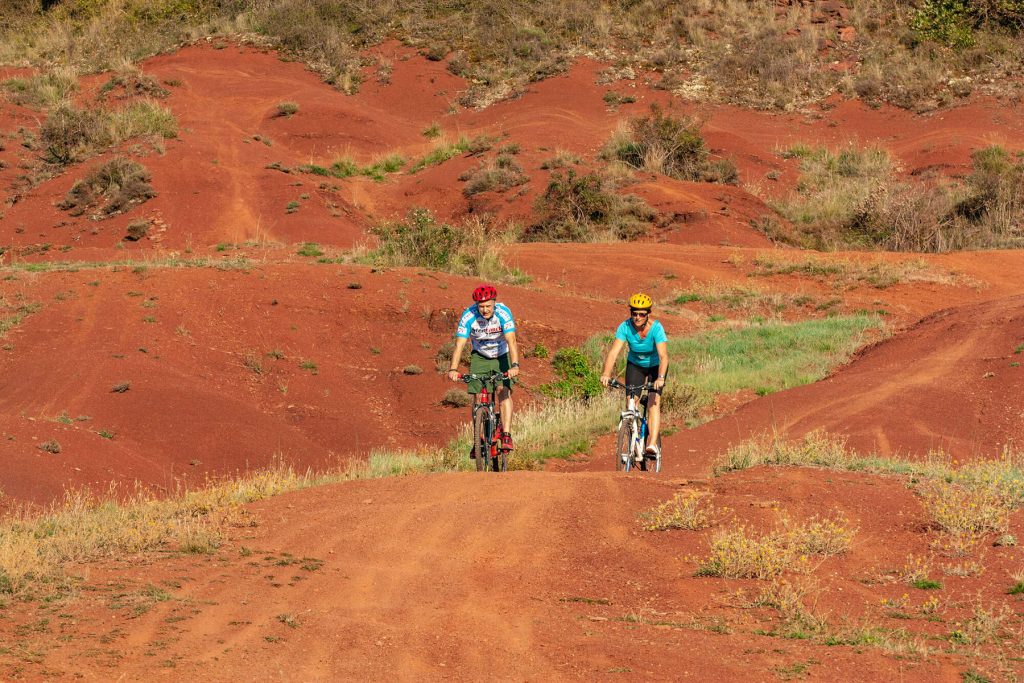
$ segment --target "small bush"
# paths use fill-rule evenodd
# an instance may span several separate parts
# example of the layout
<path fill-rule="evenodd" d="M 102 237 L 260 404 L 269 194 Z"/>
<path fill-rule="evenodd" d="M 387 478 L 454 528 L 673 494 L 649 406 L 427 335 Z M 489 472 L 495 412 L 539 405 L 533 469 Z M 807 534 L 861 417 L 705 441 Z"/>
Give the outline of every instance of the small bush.
<path fill-rule="evenodd" d="M 74 72 L 67 69 L 44 72 L 29 77 L 9 79 L 3 82 L 3 86 L 7 91 L 9 99 L 16 104 L 38 109 L 57 107 L 65 103 L 68 99 L 78 88 L 78 80 Z"/>
<path fill-rule="evenodd" d="M 642 526 L 645 530 L 654 531 L 671 529 L 698 530 L 706 528 L 716 523 L 727 510 L 710 506 L 708 495 L 697 491 L 677 492 L 672 499 L 668 500 L 649 510 L 642 512 L 639 516 Z"/>
<path fill-rule="evenodd" d="M 429 209 L 416 208 L 410 211 L 404 222 L 386 223 L 371 229 L 379 241 L 378 247 L 364 258 L 378 265 L 396 267 L 423 267 L 456 274 L 475 275 L 501 281 L 523 282 L 527 279 L 518 270 L 506 267 L 498 256 L 497 244 L 506 237 L 491 234 L 489 225 L 479 218 L 471 218 L 459 227 L 438 223 Z"/>
<path fill-rule="evenodd" d="M 58 206 L 76 216 L 84 214 L 89 208 L 98 207 L 97 217 L 104 217 L 123 212 L 136 205 L 156 196 L 156 192 L 149 183 L 150 179 L 149 171 L 139 163 L 120 157 L 116 157 L 91 170 L 84 179 L 76 182 Z"/>
<path fill-rule="evenodd" d="M 643 235 L 656 212 L 636 196 L 619 196 L 610 189 L 605 177 L 596 173 L 579 175 L 571 169 L 566 174 L 556 172 L 552 174 L 548 187 L 535 203 L 536 221 L 524 231 L 522 238 L 527 241 L 583 242 L 611 239 L 631 239 Z"/>
<path fill-rule="evenodd" d="M 577 349 L 567 347 L 557 351 L 552 359 L 552 365 L 558 378 L 553 382 L 541 386 L 538 390 L 547 395 L 563 399 L 571 398 L 580 399 L 589 399 L 604 393 L 604 388 L 600 382 L 599 376 L 588 360 L 584 353 Z"/>
<path fill-rule="evenodd" d="M 147 235 L 150 224 L 148 219 L 141 219 L 143 220 L 133 221 L 127 225 L 125 239 L 129 241 L 138 241 Z"/>
<path fill-rule="evenodd" d="M 37 448 L 47 453 L 54 454 L 60 454 L 62 450 L 61 445 L 55 440 L 49 440 L 38 445 Z"/>
<path fill-rule="evenodd" d="M 422 374 L 423 371 L 422 368 L 416 365 L 407 365 L 403 370 L 403 374 L 410 375 L 417 375 Z"/>
<path fill-rule="evenodd" d="M 291 117 L 299 111 L 299 106 L 297 103 L 289 101 L 283 101 L 278 103 L 276 109 L 276 115 L 279 117 Z"/>
<path fill-rule="evenodd" d="M 526 183 L 530 179 L 523 172 L 522 168 L 508 155 L 499 155 L 495 161 L 488 163 L 482 163 L 476 168 L 461 175 L 459 179 L 466 182 L 463 192 L 464 196 L 469 197 L 482 192 L 504 192 L 516 186 Z"/>
<path fill-rule="evenodd" d="M 441 401 L 442 405 L 453 407 L 465 407 L 471 405 L 473 399 L 466 391 L 452 388 L 447 391 Z"/>
<path fill-rule="evenodd" d="M 124 72 L 116 74 L 109 79 L 99 90 L 97 98 L 103 100 L 111 96 L 116 92 L 121 92 L 116 96 L 122 99 L 137 97 L 149 97 L 161 99 L 166 98 L 170 95 L 170 91 L 160 85 L 156 80 L 136 69 L 129 69 Z"/>
<path fill-rule="evenodd" d="M 297 255 L 308 257 L 318 257 L 323 255 L 324 253 L 319 247 L 318 243 L 312 243 L 306 242 L 296 251 Z"/>
<path fill-rule="evenodd" d="M 45 162 L 61 165 L 71 164 L 94 154 L 99 150 L 113 143 L 107 119 L 101 112 L 86 110 L 79 110 L 69 106 L 63 106 L 52 112 L 40 127 L 39 140 Z"/>
<path fill-rule="evenodd" d="M 604 153 L 607 157 L 621 161 L 635 168 L 664 174 L 677 179 L 693 181 L 704 180 L 708 167 L 708 153 L 697 123 L 688 117 L 675 117 L 665 113 L 659 107 L 652 107 L 651 116 L 632 119 L 627 130 L 618 132 L 607 145 Z"/>

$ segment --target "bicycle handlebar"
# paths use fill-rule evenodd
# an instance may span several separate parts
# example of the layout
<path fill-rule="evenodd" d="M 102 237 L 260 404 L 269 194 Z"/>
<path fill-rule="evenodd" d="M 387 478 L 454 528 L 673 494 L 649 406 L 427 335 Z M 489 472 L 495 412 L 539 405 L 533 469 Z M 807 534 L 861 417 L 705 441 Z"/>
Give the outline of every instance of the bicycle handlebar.
<path fill-rule="evenodd" d="M 645 389 L 649 391 L 657 391 L 655 388 L 653 383 L 647 383 L 640 385 L 626 385 L 620 382 L 617 379 L 611 378 L 608 383 L 608 388 L 620 388 L 629 391 L 637 391 Z"/>
<path fill-rule="evenodd" d="M 461 381 L 468 383 L 472 381 L 477 380 L 484 382 L 497 382 L 498 380 L 509 379 L 513 379 L 515 378 L 510 378 L 507 372 L 493 371 L 492 372 L 484 375 L 468 374 L 463 374 L 459 376 Z"/>

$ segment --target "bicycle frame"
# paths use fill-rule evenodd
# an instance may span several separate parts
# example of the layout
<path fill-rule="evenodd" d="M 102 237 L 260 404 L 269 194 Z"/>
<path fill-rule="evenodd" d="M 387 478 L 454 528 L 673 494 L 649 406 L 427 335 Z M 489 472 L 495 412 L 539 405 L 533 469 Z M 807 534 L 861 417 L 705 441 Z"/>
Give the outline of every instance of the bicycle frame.
<path fill-rule="evenodd" d="M 498 388 L 502 380 L 508 377 L 503 373 L 495 371 L 487 375 L 463 375 L 462 380 L 467 383 L 477 379 L 483 383 L 482 390 L 472 409 L 474 450 L 477 470 L 482 471 L 490 469 L 494 471 L 507 471 L 507 451 L 498 447 L 502 431 L 501 418 L 497 403 Z"/>
<path fill-rule="evenodd" d="M 628 472 L 637 461 L 645 471 L 653 467 L 655 471 L 660 471 L 660 457 L 649 458 L 644 450 L 649 430 L 647 415 L 647 397 L 653 388 L 652 383 L 639 386 L 626 386 L 613 379 L 609 384 L 610 387 L 624 389 L 627 393 L 626 409 L 620 412 L 620 419 L 617 429 L 618 434 L 616 450 L 617 468 Z M 628 430 L 628 443 L 623 444 L 622 431 L 624 427 Z M 653 463 L 648 464 L 648 459 L 654 459 Z M 632 393 L 637 389 L 640 393 Z"/>

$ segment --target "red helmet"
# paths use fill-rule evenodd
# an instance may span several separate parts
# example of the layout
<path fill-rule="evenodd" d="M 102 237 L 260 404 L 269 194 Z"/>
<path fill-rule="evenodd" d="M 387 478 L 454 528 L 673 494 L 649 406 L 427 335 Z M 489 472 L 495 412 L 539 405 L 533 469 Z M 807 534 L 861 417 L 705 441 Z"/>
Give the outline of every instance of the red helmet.
<path fill-rule="evenodd" d="M 497 292 L 495 288 L 488 284 L 483 284 L 476 288 L 472 293 L 472 297 L 475 302 L 481 302 L 497 298 Z"/>

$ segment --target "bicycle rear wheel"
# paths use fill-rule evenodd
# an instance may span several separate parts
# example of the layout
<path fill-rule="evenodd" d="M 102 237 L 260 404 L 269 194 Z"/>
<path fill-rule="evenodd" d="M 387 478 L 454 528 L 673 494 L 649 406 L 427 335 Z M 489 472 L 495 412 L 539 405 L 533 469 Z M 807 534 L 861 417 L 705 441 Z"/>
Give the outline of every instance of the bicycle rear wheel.
<path fill-rule="evenodd" d="M 474 412 L 473 427 L 473 450 L 477 472 L 487 471 L 490 458 L 489 437 L 486 433 L 487 431 L 486 406 L 479 406 Z"/>
<path fill-rule="evenodd" d="M 627 420 L 621 420 L 618 429 L 615 454 L 617 471 L 628 471 L 631 465 L 631 440 L 632 424 Z"/>

